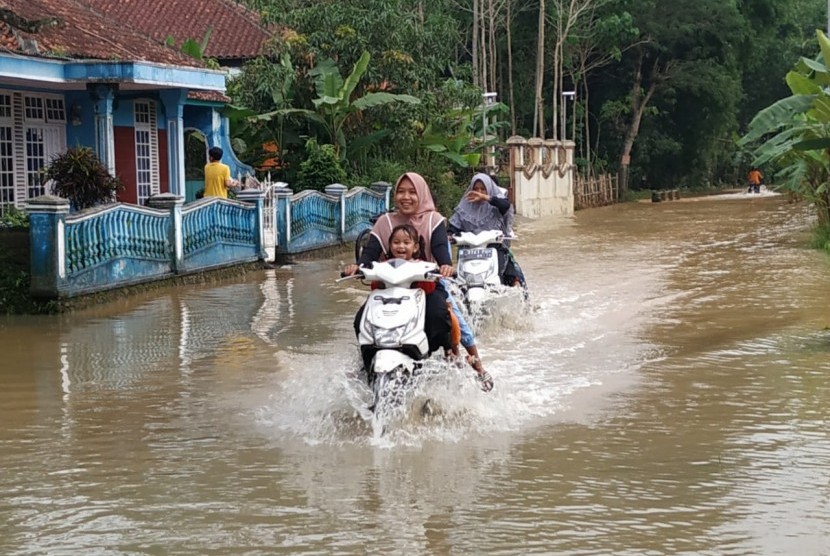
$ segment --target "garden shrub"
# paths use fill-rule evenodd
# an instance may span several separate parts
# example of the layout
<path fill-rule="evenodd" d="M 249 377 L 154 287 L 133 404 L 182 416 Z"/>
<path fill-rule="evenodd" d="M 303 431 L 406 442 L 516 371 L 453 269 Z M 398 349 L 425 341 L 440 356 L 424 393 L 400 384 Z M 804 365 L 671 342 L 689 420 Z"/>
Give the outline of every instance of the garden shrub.
<path fill-rule="evenodd" d="M 10 206 L 5 209 L 5 214 L 0 219 L 0 228 L 4 228 L 29 227 L 29 219 L 28 214 L 24 211 L 22 211 L 13 206 Z"/>
<path fill-rule="evenodd" d="M 422 175 L 429 185 L 436 208 L 444 217 L 450 217 L 465 191 L 474 172 L 470 169 L 455 168 L 454 170 L 442 165 L 420 167 L 412 170 Z"/>
<path fill-rule="evenodd" d="M 297 190 L 311 189 L 323 191 L 327 185 L 338 183 L 342 184 L 346 179 L 346 173 L 341 165 L 337 154 L 333 145 L 327 144 L 319 145 L 315 139 L 310 139 L 306 144 L 307 158 L 301 163 L 295 184 Z"/>

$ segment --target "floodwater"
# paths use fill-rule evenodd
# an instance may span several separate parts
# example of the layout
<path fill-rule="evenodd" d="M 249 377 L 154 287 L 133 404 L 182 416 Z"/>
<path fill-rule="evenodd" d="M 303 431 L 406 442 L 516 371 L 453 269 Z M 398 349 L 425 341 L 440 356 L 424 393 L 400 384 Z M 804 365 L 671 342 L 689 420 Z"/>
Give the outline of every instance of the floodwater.
<path fill-rule="evenodd" d="M 512 307 L 495 316 L 479 337 L 484 363 L 496 381 L 492 393 L 479 392 L 469 373 L 452 367 L 422 388 L 438 407 L 435 416 L 410 415 L 381 438 L 356 412 L 354 372 L 357 359 L 350 321 L 366 290 L 356 284 L 335 284 L 338 260 L 315 261 L 249 275 L 242 282 L 157 291 L 70 315 L 0 319 L 0 555 L 218 554 L 800 554 L 830 554 L 830 313 L 830 260 L 805 246 L 811 221 L 809 209 L 770 195 L 734 195 L 651 204 L 637 203 L 582 212 L 568 220 L 521 222 L 514 248 L 531 284 L 531 310 Z"/>

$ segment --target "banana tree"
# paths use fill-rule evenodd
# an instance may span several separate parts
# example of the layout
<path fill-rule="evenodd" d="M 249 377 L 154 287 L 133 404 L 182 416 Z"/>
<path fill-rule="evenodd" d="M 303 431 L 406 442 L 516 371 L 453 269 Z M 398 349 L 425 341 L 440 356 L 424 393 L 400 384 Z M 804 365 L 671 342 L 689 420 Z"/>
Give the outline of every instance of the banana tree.
<path fill-rule="evenodd" d="M 309 73 L 314 82 L 317 98 L 312 99 L 315 110 L 295 109 L 276 111 L 260 115 L 257 119 L 268 120 L 289 114 L 304 116 L 322 127 L 341 159 L 346 157 L 348 145 L 345 128 L 351 118 L 369 108 L 400 102 L 411 104 L 417 104 L 421 101 L 414 96 L 384 92 L 368 92 L 356 98 L 352 98 L 361 79 L 367 70 L 371 54 L 364 52 L 347 78 L 343 79 L 335 62 L 330 59 L 321 60 Z M 378 141 L 383 135 L 376 133 L 369 136 L 352 139 L 362 145 L 368 141 Z"/>
<path fill-rule="evenodd" d="M 427 124 L 420 139 L 420 146 L 425 150 L 447 159 L 456 165 L 463 168 L 478 166 L 483 153 L 490 147 L 499 144 L 498 131 L 509 125 L 507 121 L 494 121 L 493 115 L 507 113 L 507 108 L 502 102 L 489 106 L 456 109 L 452 109 L 435 121 Z"/>
<path fill-rule="evenodd" d="M 830 225 L 830 115 L 830 39 L 819 29 L 817 36 L 822 55 L 816 60 L 802 58 L 786 76 L 786 81 L 792 93 L 790 97 L 785 98 L 760 111 L 749 124 L 748 133 L 738 141 L 740 146 L 753 146 L 754 165 L 774 164 L 778 169 L 776 176 L 782 187 L 795 193 L 815 205 L 820 226 Z"/>
<path fill-rule="evenodd" d="M 266 61 L 252 68 L 246 68 L 244 75 L 231 82 L 229 89 L 230 95 L 242 104 L 225 105 L 223 112 L 230 122 L 233 150 L 247 162 L 257 167 L 273 162 L 275 167 L 284 169 L 284 158 L 286 154 L 304 145 L 305 141 L 300 135 L 304 127 L 300 125 L 303 119 L 296 114 L 297 110 L 292 107 L 296 94 L 295 80 L 296 74 L 290 55 L 283 53 L 277 62 Z M 275 107 L 263 120 L 258 114 L 257 110 L 251 106 Z M 244 77 L 256 76 L 255 86 L 244 82 Z M 246 87 L 246 94 L 241 91 Z"/>

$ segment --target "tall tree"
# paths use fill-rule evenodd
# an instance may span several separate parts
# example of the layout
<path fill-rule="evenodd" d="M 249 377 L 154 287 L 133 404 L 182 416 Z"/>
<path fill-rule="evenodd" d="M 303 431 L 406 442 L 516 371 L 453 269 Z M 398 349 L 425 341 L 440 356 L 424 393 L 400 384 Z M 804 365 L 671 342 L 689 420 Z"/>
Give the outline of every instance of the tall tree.
<path fill-rule="evenodd" d="M 573 40 L 568 43 L 565 59 L 567 64 L 566 71 L 570 76 L 579 97 L 578 102 L 582 109 L 581 120 L 583 155 L 585 162 L 585 172 L 589 177 L 594 173 L 591 114 L 591 89 L 589 79 L 594 71 L 614 63 L 618 63 L 625 52 L 639 45 L 638 40 L 639 31 L 634 27 L 633 18 L 629 13 L 619 10 L 615 0 L 597 0 L 593 5 L 575 30 Z M 578 122 L 573 122 L 574 129 L 580 126 Z"/>
<path fill-rule="evenodd" d="M 626 95 L 606 100 L 603 115 L 607 121 L 616 121 L 622 139 L 618 145 L 619 168 L 624 188 L 628 182 L 629 169 L 637 142 L 647 117 L 653 115 L 649 130 L 654 141 L 646 143 L 650 150 L 641 150 L 640 155 L 651 154 L 653 162 L 661 151 L 660 160 L 673 175 L 659 175 L 661 181 L 697 179 L 705 172 L 710 161 L 689 149 L 679 147 L 688 140 L 683 135 L 695 136 L 698 143 L 704 138 L 714 145 L 728 127 L 735 128 L 735 108 L 740 98 L 740 72 L 732 43 L 742 41 L 745 25 L 734 4 L 713 0 L 704 0 L 680 4 L 667 0 L 633 0 L 628 6 L 640 31 L 640 43 L 625 54 L 614 77 L 628 83 Z M 686 128 L 681 133 L 675 130 L 679 123 Z"/>
<path fill-rule="evenodd" d="M 561 106 L 563 88 L 564 64 L 564 47 L 570 36 L 572 31 L 586 15 L 590 13 L 595 0 L 552 0 L 554 27 L 556 31 L 553 46 L 552 83 L 552 91 L 551 95 L 552 113 L 551 126 L 553 139 L 564 139 L 564 123 L 566 106 Z"/>
<path fill-rule="evenodd" d="M 546 9 L 545 0 L 539 0 L 537 34 L 537 52 L 535 74 L 535 95 L 533 125 L 533 131 L 539 137 L 545 137 L 543 88 L 545 72 L 545 47 Z"/>

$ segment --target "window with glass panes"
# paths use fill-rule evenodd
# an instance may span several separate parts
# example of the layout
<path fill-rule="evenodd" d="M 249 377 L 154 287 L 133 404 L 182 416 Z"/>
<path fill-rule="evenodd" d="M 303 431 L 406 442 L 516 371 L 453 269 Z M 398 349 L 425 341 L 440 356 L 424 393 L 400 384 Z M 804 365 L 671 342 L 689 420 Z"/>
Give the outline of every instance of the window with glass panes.
<path fill-rule="evenodd" d="M 137 199 L 137 203 L 143 205 L 149 197 L 159 192 L 159 184 L 156 166 L 157 148 L 155 105 L 152 101 L 135 101 L 134 106 L 134 116 Z"/>
<path fill-rule="evenodd" d="M 0 90 L 0 215 L 9 206 L 21 207 L 28 199 L 47 193 L 42 176 L 42 171 L 52 158 L 66 150 L 66 114 L 64 97 L 59 95 L 6 90 Z"/>
<path fill-rule="evenodd" d="M 52 158 L 65 150 L 65 116 L 64 99 L 59 96 L 27 94 L 23 96 L 24 104 L 24 114 L 25 128 L 24 132 L 25 148 L 26 196 L 31 198 L 46 194 L 42 170 Z"/>

